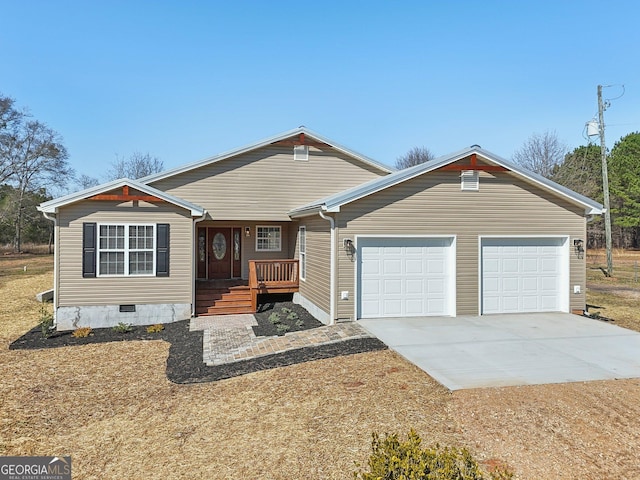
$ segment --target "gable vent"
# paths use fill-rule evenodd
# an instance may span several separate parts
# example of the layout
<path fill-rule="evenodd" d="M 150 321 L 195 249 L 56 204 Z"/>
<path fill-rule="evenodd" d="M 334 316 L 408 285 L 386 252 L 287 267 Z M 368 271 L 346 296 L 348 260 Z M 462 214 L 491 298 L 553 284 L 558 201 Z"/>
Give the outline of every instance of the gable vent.
<path fill-rule="evenodd" d="M 461 190 L 466 190 L 479 191 L 479 172 L 476 170 L 466 170 L 461 172 Z"/>
<path fill-rule="evenodd" d="M 309 157 L 309 146 L 307 145 L 295 145 L 293 148 L 294 156 L 294 160 L 301 161 L 308 161 Z"/>

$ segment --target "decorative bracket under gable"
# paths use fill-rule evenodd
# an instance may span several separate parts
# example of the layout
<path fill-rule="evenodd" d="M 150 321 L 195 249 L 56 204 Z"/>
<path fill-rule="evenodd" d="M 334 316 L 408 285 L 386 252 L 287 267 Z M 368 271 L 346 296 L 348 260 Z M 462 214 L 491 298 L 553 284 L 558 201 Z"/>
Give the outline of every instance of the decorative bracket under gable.
<path fill-rule="evenodd" d="M 129 190 L 129 185 L 122 186 L 122 194 L 99 194 L 88 198 L 89 200 L 108 201 L 119 201 L 123 202 L 128 201 L 134 201 L 159 202 L 164 202 L 164 200 L 156 196 L 150 195 L 131 194 Z"/>
<path fill-rule="evenodd" d="M 447 171 L 486 171 L 490 172 L 503 171 L 510 171 L 505 167 L 497 165 L 481 165 L 477 163 L 477 156 L 475 153 L 469 156 L 464 158 L 470 158 L 470 163 L 466 165 L 458 164 L 451 164 L 440 168 L 440 170 Z"/>
<path fill-rule="evenodd" d="M 283 140 L 278 141 L 273 143 L 273 145 L 286 146 L 293 146 L 304 145 L 318 147 L 330 147 L 326 143 L 308 139 L 304 133 L 300 133 L 297 138 L 293 137 Z"/>

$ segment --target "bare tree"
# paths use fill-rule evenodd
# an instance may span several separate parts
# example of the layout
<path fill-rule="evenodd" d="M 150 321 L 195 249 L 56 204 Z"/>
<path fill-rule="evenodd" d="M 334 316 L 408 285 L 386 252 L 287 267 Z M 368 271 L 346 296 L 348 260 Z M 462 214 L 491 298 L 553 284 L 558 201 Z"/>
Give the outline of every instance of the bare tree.
<path fill-rule="evenodd" d="M 8 180 L 15 172 L 15 166 L 11 155 L 10 150 L 18 134 L 23 121 L 28 114 L 15 108 L 15 101 L 9 97 L 5 97 L 0 94 L 0 185 Z"/>
<path fill-rule="evenodd" d="M 138 179 L 152 174 L 161 172 L 164 168 L 164 163 L 158 158 L 147 153 L 143 154 L 139 152 L 135 152 L 128 158 L 120 157 L 116 156 L 116 160 L 112 163 L 110 168 L 107 173 L 107 180 L 115 180 L 121 178 L 125 178 Z"/>
<path fill-rule="evenodd" d="M 13 219 L 15 230 L 14 247 L 17 251 L 21 251 L 22 233 L 24 225 L 26 201 L 29 192 L 39 188 L 54 185 L 60 186 L 73 176 L 73 171 L 67 162 L 68 154 L 59 135 L 40 121 L 30 121 L 22 124 L 9 141 L 5 143 L 6 148 L 3 152 L 14 167 L 10 182 L 14 185 L 15 193 Z"/>
<path fill-rule="evenodd" d="M 512 160 L 528 170 L 548 178 L 552 177 L 554 172 L 558 165 L 562 163 L 568 151 L 567 146 L 559 140 L 555 131 L 547 131 L 542 134 L 534 133 L 513 155 Z"/>
<path fill-rule="evenodd" d="M 96 186 L 100 183 L 98 179 L 85 174 L 82 174 L 75 178 L 75 184 L 78 186 L 80 190 L 82 190 Z"/>
<path fill-rule="evenodd" d="M 434 159 L 435 155 L 426 147 L 413 147 L 404 155 L 400 157 L 396 160 L 395 167 L 398 169 L 404 169 L 427 162 Z"/>

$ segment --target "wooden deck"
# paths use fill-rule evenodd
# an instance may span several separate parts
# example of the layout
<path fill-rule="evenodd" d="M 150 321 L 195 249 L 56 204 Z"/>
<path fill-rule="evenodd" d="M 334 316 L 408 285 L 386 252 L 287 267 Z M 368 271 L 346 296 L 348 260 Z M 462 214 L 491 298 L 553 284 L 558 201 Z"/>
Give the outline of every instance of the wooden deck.
<path fill-rule="evenodd" d="M 197 316 L 254 313 L 258 310 L 258 295 L 297 292 L 299 289 L 298 260 L 287 260 L 249 261 L 249 280 L 198 280 L 196 286 L 196 312 Z"/>

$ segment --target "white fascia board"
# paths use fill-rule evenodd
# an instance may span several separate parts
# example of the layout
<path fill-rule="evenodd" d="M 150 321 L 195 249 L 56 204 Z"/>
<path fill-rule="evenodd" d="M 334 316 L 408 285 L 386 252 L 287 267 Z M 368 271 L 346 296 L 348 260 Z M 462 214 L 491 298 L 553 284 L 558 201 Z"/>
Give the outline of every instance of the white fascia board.
<path fill-rule="evenodd" d="M 396 171 L 391 167 L 387 166 L 361 154 L 336 143 L 312 131 L 305 128 L 296 128 L 247 145 L 212 156 L 199 161 L 194 162 L 172 169 L 145 177 L 141 178 L 140 182 L 147 184 L 157 181 L 214 163 L 254 150 L 291 137 L 296 135 L 303 134 L 310 137 L 315 140 L 329 145 L 337 150 L 385 172 L 390 173 Z"/>

